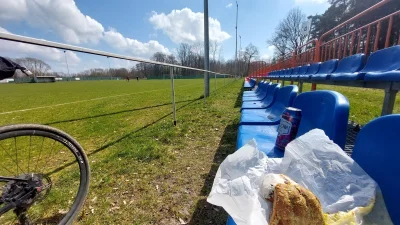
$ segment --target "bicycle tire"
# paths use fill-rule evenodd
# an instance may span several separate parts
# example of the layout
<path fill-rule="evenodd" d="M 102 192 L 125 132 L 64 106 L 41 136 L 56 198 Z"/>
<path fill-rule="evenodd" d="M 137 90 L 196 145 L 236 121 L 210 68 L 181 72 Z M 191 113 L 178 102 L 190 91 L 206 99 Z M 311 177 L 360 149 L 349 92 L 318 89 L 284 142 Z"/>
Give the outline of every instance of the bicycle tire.
<path fill-rule="evenodd" d="M 11 125 L 0 127 L 0 141 L 9 138 L 27 135 L 36 136 L 40 136 L 52 139 L 61 143 L 68 149 L 72 152 L 76 159 L 78 163 L 80 172 L 80 182 L 77 194 L 73 203 L 68 212 L 58 224 L 61 225 L 67 225 L 72 224 L 75 218 L 82 208 L 87 196 L 89 188 L 90 178 L 90 169 L 87 157 L 83 149 L 79 143 L 72 137 L 66 133 L 60 130 L 53 127 L 43 125 L 33 124 L 18 124 L 14 125 Z"/>

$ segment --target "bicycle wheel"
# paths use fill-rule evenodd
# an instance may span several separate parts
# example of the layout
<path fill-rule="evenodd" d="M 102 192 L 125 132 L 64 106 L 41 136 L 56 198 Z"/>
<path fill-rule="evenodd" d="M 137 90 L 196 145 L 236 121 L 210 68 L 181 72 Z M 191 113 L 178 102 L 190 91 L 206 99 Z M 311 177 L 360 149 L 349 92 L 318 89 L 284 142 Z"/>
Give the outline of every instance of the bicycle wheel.
<path fill-rule="evenodd" d="M 83 205 L 88 192 L 90 173 L 88 161 L 84 151 L 77 141 L 64 132 L 48 126 L 29 124 L 23 124 L 0 127 L 0 224 L 71 224 Z"/>

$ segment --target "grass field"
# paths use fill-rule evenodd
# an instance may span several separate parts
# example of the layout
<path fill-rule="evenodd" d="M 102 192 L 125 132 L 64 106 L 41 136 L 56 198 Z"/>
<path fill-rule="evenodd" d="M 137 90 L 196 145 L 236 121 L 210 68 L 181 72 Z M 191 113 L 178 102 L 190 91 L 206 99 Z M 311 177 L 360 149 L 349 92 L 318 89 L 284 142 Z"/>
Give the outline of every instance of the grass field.
<path fill-rule="evenodd" d="M 235 104 L 242 84 L 239 80 L 222 87 L 233 80 L 217 79 L 218 92 L 205 101 L 201 97 L 203 93 L 203 80 L 175 80 L 178 125 L 173 127 L 170 80 L 133 81 L 129 82 L 123 81 L 63 82 L 51 84 L 9 84 L 0 86 L 0 94 L 4 97 L 0 104 L 0 125 L 15 123 L 33 123 L 46 124 L 62 129 L 76 138 L 84 148 L 89 158 L 92 174 L 90 191 L 83 215 L 76 224 L 178 224 L 180 219 L 193 224 L 204 224 L 205 215 L 216 214 L 213 218 L 214 223 L 221 223 L 227 218 L 222 209 L 212 208 L 204 201 L 207 195 L 217 168 L 226 155 L 234 150 L 239 109 Z M 59 176 L 66 176 L 71 170 L 62 170 Z M 210 84 L 211 91 L 215 90 L 215 84 L 213 79 Z"/>
<path fill-rule="evenodd" d="M 62 129 L 76 138 L 84 148 L 88 156 L 92 173 L 90 192 L 82 214 L 75 224 L 180 224 L 180 220 L 192 224 L 225 224 L 227 216 L 223 209 L 209 205 L 205 200 L 210 190 L 217 168 L 224 158 L 235 150 L 236 139 L 241 102 L 240 96 L 242 81 L 217 79 L 218 90 L 205 102 L 201 97 L 203 93 L 203 80 L 175 80 L 178 124 L 173 127 L 170 80 L 130 81 L 103 81 L 63 82 L 48 84 L 12 84 L 0 85 L 0 125 L 16 123 L 33 123 L 46 124 Z M 380 111 L 383 99 L 383 91 L 379 90 L 325 86 L 319 85 L 317 89 L 327 89 L 339 91 L 349 99 L 351 106 L 350 119 L 363 124 L 380 115 Z M 64 169 L 58 176 L 69 176 L 72 169 Z M 215 91 L 215 84 L 213 79 L 210 84 L 211 91 Z M 400 112 L 399 104 L 397 99 L 395 112 Z M 304 91 L 310 90 L 310 85 L 304 85 Z"/>
<path fill-rule="evenodd" d="M 356 88 L 336 86 L 326 85 L 317 85 L 317 90 L 333 90 L 338 92 L 346 96 L 350 103 L 350 112 L 349 119 L 356 122 L 360 124 L 365 124 L 381 115 L 381 111 L 383 103 L 384 94 L 384 90 L 361 88 Z M 397 95 L 395 106 L 394 113 L 400 113 L 400 94 Z M 311 90 L 311 84 L 305 84 L 303 90 L 303 91 L 307 91 Z"/>

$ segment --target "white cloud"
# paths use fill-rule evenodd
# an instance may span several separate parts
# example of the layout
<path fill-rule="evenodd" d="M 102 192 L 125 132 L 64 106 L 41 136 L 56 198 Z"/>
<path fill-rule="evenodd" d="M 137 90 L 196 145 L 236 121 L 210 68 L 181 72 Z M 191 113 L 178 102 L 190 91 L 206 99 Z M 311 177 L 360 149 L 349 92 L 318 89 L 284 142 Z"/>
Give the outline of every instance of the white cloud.
<path fill-rule="evenodd" d="M 228 8 L 231 8 L 233 4 L 231 3 L 230 3 L 224 7 Z"/>
<path fill-rule="evenodd" d="M 310 4 L 314 3 L 321 4 L 329 2 L 326 0 L 295 0 L 295 3 L 300 4 L 306 4 L 304 3 Z"/>
<path fill-rule="evenodd" d="M 190 8 L 185 8 L 181 10 L 174 10 L 167 15 L 163 13 L 159 14 L 153 11 L 153 15 L 151 16 L 149 20 L 153 25 L 155 29 L 159 29 L 163 31 L 173 42 L 178 43 L 198 43 L 204 41 L 204 14 L 200 12 L 195 13 Z M 209 32 L 211 41 L 216 41 L 221 42 L 226 40 L 231 37 L 227 32 L 221 30 L 221 26 L 220 22 L 216 19 L 209 17 Z"/>
<path fill-rule="evenodd" d="M 261 56 L 261 60 L 267 60 L 271 59 L 271 55 L 267 54 L 265 54 Z"/>
<path fill-rule="evenodd" d="M 138 63 L 134 61 L 130 61 L 121 59 L 115 59 L 115 58 L 110 61 L 110 67 L 113 68 L 125 68 L 129 70 L 131 68 L 137 64 Z"/>
<path fill-rule="evenodd" d="M 268 61 L 272 59 L 275 49 L 276 50 L 275 46 L 271 45 L 267 47 L 265 53 L 262 49 L 261 52 L 263 52 L 259 55 L 261 55 L 261 58 L 259 59 L 266 61 Z"/>
<path fill-rule="evenodd" d="M 0 40 L 0 51 L 2 55 L 7 55 L 11 57 L 36 57 L 45 61 L 60 62 L 64 62 L 65 58 L 64 52 L 60 50 L 53 48 L 39 46 L 28 44 L 22 43 L 3 40 Z M 66 53 L 69 64 L 74 65 L 78 64 L 81 60 L 74 52 L 68 51 Z M 1 27 L 0 28 L 0 32 L 5 33 L 12 33 Z"/>
<path fill-rule="evenodd" d="M 137 40 L 125 37 L 120 33 L 116 30 L 110 27 L 109 31 L 104 32 L 104 40 L 111 46 L 121 51 L 123 51 L 135 56 L 149 58 L 156 52 L 162 52 L 166 54 L 170 54 L 169 50 L 157 41 L 153 40 L 148 41 L 147 43 L 143 43 Z"/>
<path fill-rule="evenodd" d="M 273 52 L 277 49 L 276 48 L 274 45 L 271 45 L 267 47 L 268 51 Z"/>
<path fill-rule="evenodd" d="M 0 21 L 26 21 L 30 26 L 40 28 L 47 31 L 49 30 L 56 33 L 63 38 L 64 41 L 74 44 L 87 43 L 97 43 L 100 39 L 104 30 L 103 26 L 100 23 L 88 16 L 83 14 L 76 5 L 74 0 L 51 0 L 0 0 Z"/>
<path fill-rule="evenodd" d="M 147 42 L 143 42 L 130 38 L 124 36 L 111 27 L 107 32 L 101 24 L 87 15 L 83 14 L 76 5 L 74 0 L 0 0 L 0 23 L 19 22 L 24 21 L 31 27 L 40 29 L 46 32 L 52 32 L 59 36 L 66 42 L 73 44 L 80 44 L 91 43 L 96 44 L 100 41 L 102 41 L 123 54 L 131 55 L 143 58 L 149 58 L 156 52 L 162 52 L 170 55 L 170 51 L 156 40 L 151 40 Z M 14 58 L 19 57 L 33 57 L 41 59 L 47 62 L 52 66 L 53 70 L 65 70 L 65 56 L 63 51 L 57 49 L 38 46 L 15 42 L 0 40 L 0 51 L 1 55 Z M 68 51 L 66 53 L 71 72 L 78 72 L 87 67 L 92 66 L 99 67 L 98 63 L 93 62 L 84 58 L 81 60 L 76 53 Z M 131 63 L 123 63 L 119 62 L 116 66 L 131 66 Z M 151 34 L 150 39 L 157 37 L 157 31 Z M 5 29 L 0 26 L 0 32 L 10 33 Z"/>

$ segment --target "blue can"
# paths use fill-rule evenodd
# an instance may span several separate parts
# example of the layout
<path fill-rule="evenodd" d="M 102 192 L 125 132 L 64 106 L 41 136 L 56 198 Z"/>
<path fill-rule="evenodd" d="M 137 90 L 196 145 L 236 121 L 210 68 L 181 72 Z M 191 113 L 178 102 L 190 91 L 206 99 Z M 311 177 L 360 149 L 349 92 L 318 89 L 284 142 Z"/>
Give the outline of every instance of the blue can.
<path fill-rule="evenodd" d="M 289 107 L 287 108 L 286 108 L 281 117 L 280 124 L 278 130 L 278 134 L 275 145 L 278 149 L 284 150 L 288 143 L 295 139 L 298 132 L 298 130 L 300 123 L 302 115 L 302 113 L 301 109 L 293 108 L 294 107 Z"/>

